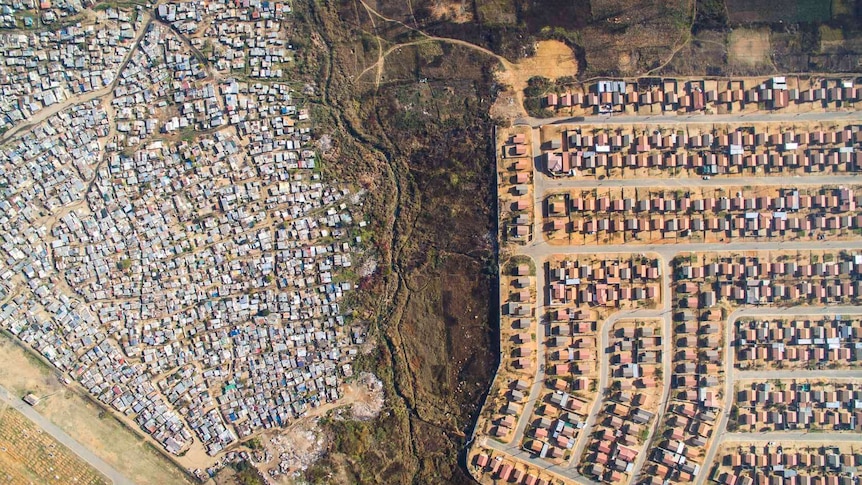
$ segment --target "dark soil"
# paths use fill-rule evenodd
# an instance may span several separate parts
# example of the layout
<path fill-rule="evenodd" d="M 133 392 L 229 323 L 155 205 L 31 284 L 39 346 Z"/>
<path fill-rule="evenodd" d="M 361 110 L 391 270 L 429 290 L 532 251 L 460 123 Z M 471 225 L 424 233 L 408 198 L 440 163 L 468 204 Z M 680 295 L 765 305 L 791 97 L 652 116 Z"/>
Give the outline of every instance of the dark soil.
<path fill-rule="evenodd" d="M 383 380 L 387 399 L 380 417 L 369 422 L 330 421 L 334 437 L 328 456 L 306 473 L 312 483 L 353 483 L 456 484 L 473 482 L 459 460 L 496 368 L 499 342 L 496 317 L 495 204 L 492 137 L 494 125 L 487 113 L 495 95 L 491 73 L 496 61 L 477 51 L 457 45 L 434 43 L 403 47 L 387 56 L 381 86 L 375 86 L 376 72 L 370 72 L 357 82 L 357 75 L 377 60 L 377 34 L 385 47 L 409 39 L 410 30 L 375 18 L 375 29 L 360 3 L 297 5 L 297 14 L 310 21 L 313 31 L 305 34 L 318 57 L 306 59 L 304 64 L 321 66 L 315 77 L 325 80 L 315 114 L 321 120 L 319 130 L 331 134 L 339 147 L 326 172 L 368 188 L 367 203 L 373 229 L 373 249 L 380 264 L 377 274 L 360 282 L 363 291 L 352 303 L 359 316 L 369 319 L 378 345 L 371 354 L 356 361 L 355 368 L 371 370 Z M 382 14 L 398 19 L 404 12 L 390 10 Z"/>

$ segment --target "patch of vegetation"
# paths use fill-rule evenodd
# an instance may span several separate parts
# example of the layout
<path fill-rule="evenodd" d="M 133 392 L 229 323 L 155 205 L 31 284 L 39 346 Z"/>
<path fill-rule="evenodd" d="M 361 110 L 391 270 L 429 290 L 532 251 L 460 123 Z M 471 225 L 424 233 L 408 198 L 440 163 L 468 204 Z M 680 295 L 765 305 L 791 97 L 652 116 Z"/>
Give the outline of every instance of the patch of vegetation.
<path fill-rule="evenodd" d="M 728 21 L 727 11 L 724 0 L 696 0 L 696 12 L 695 21 L 692 30 L 694 34 L 704 30 L 726 30 Z"/>
<path fill-rule="evenodd" d="M 387 400 L 380 417 L 367 422 L 327 421 L 334 437 L 328 455 L 305 474 L 310 483 L 472 483 L 458 459 L 496 367 L 498 337 L 494 332 L 495 297 L 496 264 L 489 234 L 494 234 L 495 207 L 490 135 L 493 126 L 487 112 L 495 96 L 492 71 L 497 65 L 488 55 L 459 45 L 409 46 L 392 52 L 386 59 L 382 82 L 377 86 L 374 69 L 354 84 L 359 72 L 376 61 L 376 40 L 361 37 L 363 32 L 389 36 L 348 5 L 309 3 L 296 6 L 296 13 L 311 21 L 314 29 L 306 35 L 312 45 L 328 47 L 308 49 L 306 63 L 321 90 L 316 131 L 332 135 L 338 163 L 324 163 L 323 174 L 354 183 L 369 194 L 365 202 L 368 238 L 362 238 L 379 266 L 374 274 L 359 279 L 360 291 L 348 302 L 357 320 L 371 321 L 371 336 L 377 343 L 371 355 L 355 361 L 355 370 L 371 370 L 382 380 Z M 431 34 L 455 33 L 458 27 L 441 23 Z M 420 25 L 429 13 L 417 5 L 416 16 Z M 402 32 L 392 32 L 386 42 L 397 40 Z M 384 10 L 386 15 L 399 19 L 399 11 Z M 449 37 L 470 37 L 465 31 Z M 399 9 L 398 5 L 387 5 L 381 9 Z"/>
<path fill-rule="evenodd" d="M 542 104 L 544 96 L 555 91 L 555 85 L 549 79 L 540 76 L 536 76 L 529 79 L 527 86 L 524 90 L 524 106 L 526 111 L 532 116 L 540 118 L 546 118 L 553 117 L 554 113 Z"/>
<path fill-rule="evenodd" d="M 247 461 L 244 460 L 231 466 L 237 473 L 235 480 L 240 485 L 265 485 L 267 482 L 258 470 Z"/>
<path fill-rule="evenodd" d="M 248 440 L 242 443 L 245 446 L 252 450 L 258 450 L 263 449 L 263 446 L 260 440 L 260 438 L 256 437 Z"/>

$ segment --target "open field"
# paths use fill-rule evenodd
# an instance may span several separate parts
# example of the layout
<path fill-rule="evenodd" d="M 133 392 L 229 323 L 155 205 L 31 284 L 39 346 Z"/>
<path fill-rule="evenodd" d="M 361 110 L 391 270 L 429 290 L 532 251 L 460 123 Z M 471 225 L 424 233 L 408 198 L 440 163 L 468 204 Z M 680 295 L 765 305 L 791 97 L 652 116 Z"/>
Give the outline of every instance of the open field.
<path fill-rule="evenodd" d="M 765 29 L 735 29 L 728 37 L 728 61 L 731 66 L 737 65 L 746 66 L 756 66 L 770 63 L 770 54 L 769 31 Z"/>
<path fill-rule="evenodd" d="M 183 472 L 162 456 L 157 450 L 88 400 L 67 388 L 58 380 L 54 371 L 11 341 L 7 334 L 0 334 L 0 352 L 4 357 L 4 366 L 0 367 L 0 383 L 15 395 L 22 396 L 30 392 L 41 399 L 34 409 L 61 428 L 76 440 L 137 484 L 176 484 L 191 483 Z"/>
<path fill-rule="evenodd" d="M 726 0 L 730 22 L 740 24 L 757 22 L 762 23 L 785 22 L 826 22 L 832 17 L 831 2 L 815 0 Z"/>
<path fill-rule="evenodd" d="M 74 454 L 71 450 L 60 444 L 23 415 L 17 411 L 0 404 L 0 481 L 11 484 L 24 483 L 90 484 L 94 485 L 110 483 L 107 479 Z"/>

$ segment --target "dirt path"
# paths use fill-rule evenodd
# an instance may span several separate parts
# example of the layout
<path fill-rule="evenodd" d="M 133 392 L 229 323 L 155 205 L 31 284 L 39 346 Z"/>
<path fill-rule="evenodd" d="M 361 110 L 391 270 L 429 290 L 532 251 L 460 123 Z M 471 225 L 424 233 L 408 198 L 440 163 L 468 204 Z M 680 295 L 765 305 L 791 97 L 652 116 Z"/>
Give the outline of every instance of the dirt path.
<path fill-rule="evenodd" d="M 359 0 L 371 18 L 372 26 L 376 31 L 375 17 L 386 22 L 392 22 L 423 36 L 423 39 L 402 43 L 383 51 L 380 37 L 375 34 L 379 49 L 377 62 L 367 67 L 354 78 L 358 80 L 372 70 L 376 70 L 375 88 L 379 89 L 382 79 L 386 57 L 401 48 L 432 42 L 442 42 L 466 47 L 483 53 L 497 60 L 501 67 L 495 74 L 497 80 L 509 88 L 506 92 L 502 93 L 491 112 L 512 118 L 524 117 L 527 115 L 524 107 L 524 91 L 530 78 L 538 75 L 554 79 L 565 76 L 576 76 L 578 72 L 578 65 L 571 48 L 559 41 L 548 40 L 537 43 L 535 56 L 513 62 L 484 47 L 459 39 L 434 36 L 397 20 L 386 17 L 375 10 L 363 0 Z"/>
<path fill-rule="evenodd" d="M 375 16 L 384 21 L 395 23 L 417 33 L 426 38 L 424 40 L 414 41 L 396 45 L 378 56 L 378 61 L 361 72 L 355 79 L 361 78 L 364 74 L 372 69 L 377 69 L 377 74 L 376 87 L 379 87 L 385 61 L 385 57 L 394 51 L 402 47 L 419 44 L 427 42 L 443 42 L 460 45 L 482 52 L 497 59 L 507 71 L 514 69 L 513 64 L 505 58 L 483 47 L 462 40 L 442 37 L 433 36 L 397 20 L 386 17 L 381 14 L 368 5 L 364 0 L 359 0 L 371 17 L 372 26 L 376 31 L 376 25 L 373 18 Z M 379 47 L 381 44 L 380 37 L 375 34 Z"/>
<path fill-rule="evenodd" d="M 646 72 L 643 76 L 647 76 L 661 70 L 669 64 L 680 50 L 689 44 L 693 37 L 692 31 L 696 20 L 697 8 L 696 1 L 692 1 L 692 14 L 691 16 L 692 20 L 689 26 L 689 29 L 683 33 L 684 39 L 671 53 L 667 60 L 658 66 Z"/>

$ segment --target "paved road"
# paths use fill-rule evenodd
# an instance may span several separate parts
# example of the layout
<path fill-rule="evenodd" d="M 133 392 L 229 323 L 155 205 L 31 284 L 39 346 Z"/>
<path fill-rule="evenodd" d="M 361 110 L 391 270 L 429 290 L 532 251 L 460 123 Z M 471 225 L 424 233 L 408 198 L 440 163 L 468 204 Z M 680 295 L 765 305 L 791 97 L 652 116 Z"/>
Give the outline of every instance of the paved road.
<path fill-rule="evenodd" d="M 541 390 L 545 383 L 544 365 L 545 361 L 545 352 L 548 322 L 543 316 L 545 304 L 545 276 L 541 262 L 535 261 L 536 265 L 537 297 L 536 312 L 536 361 L 536 373 L 530 391 L 528 400 L 519 418 L 513 437 L 512 443 L 517 447 L 520 443 L 538 401 Z"/>
<path fill-rule="evenodd" d="M 670 259 L 663 257 L 662 262 L 662 287 L 661 292 L 663 304 L 661 314 L 663 320 L 662 335 L 662 380 L 663 388 L 658 410 L 650 427 L 648 435 L 634 464 L 631 483 L 636 483 L 639 479 L 643 466 L 646 462 L 653 442 L 657 436 L 656 432 L 664 417 L 667 407 L 671 390 L 672 364 L 672 304 Z"/>
<path fill-rule="evenodd" d="M 806 370 L 794 369 L 796 370 L 748 371 L 737 371 L 735 374 L 735 379 L 756 379 L 760 380 L 777 379 L 804 379 L 827 378 L 839 379 L 842 378 L 862 378 L 862 370 L 858 369 L 854 370 Z"/>
<path fill-rule="evenodd" d="M 29 419 L 96 469 L 117 485 L 134 485 L 132 481 L 127 478 L 115 469 L 67 434 L 61 429 L 42 416 L 33 408 L 20 399 L 14 396 L 0 385 L 0 399 L 13 408 L 20 412 Z"/>
<path fill-rule="evenodd" d="M 773 441 L 783 443 L 798 441 L 805 442 L 862 442 L 862 434 L 829 432 L 815 432 L 811 433 L 797 432 L 765 432 L 763 433 L 726 433 L 722 435 L 720 442 L 769 442 Z"/>
<path fill-rule="evenodd" d="M 709 180 L 698 178 L 677 178 L 655 179 L 644 178 L 599 180 L 595 178 L 569 179 L 553 179 L 540 172 L 538 165 L 533 164 L 534 222 L 532 238 L 528 244 L 517 248 L 514 253 L 531 257 L 537 267 L 537 370 L 528 401 L 518 423 L 511 444 L 503 444 L 491 439 L 485 439 L 485 446 L 507 453 L 547 471 L 583 484 L 593 483 L 578 473 L 576 467 L 582 456 L 599 413 L 608 384 L 610 364 L 604 353 L 609 341 L 608 332 L 616 321 L 628 318 L 662 318 L 664 343 L 663 386 L 660 407 L 642 450 L 635 462 L 633 477 L 636 481 L 645 462 L 656 430 L 664 417 L 669 399 L 672 373 L 670 356 L 672 341 L 670 261 L 679 253 L 701 252 L 862 249 L 862 241 L 810 241 L 800 242 L 756 241 L 717 243 L 582 245 L 553 246 L 547 243 L 542 227 L 544 199 L 549 191 L 579 188 L 612 187 L 723 187 L 729 185 L 770 185 L 777 186 L 857 184 L 861 180 L 858 174 L 758 177 L 755 181 L 743 178 L 714 177 Z M 574 447 L 571 462 L 561 465 L 553 465 L 519 448 L 525 430 L 544 384 L 545 374 L 543 368 L 547 323 L 544 317 L 548 311 L 547 284 L 544 263 L 549 256 L 560 254 L 593 254 L 597 253 L 653 253 L 661 259 L 663 271 L 662 288 L 663 306 L 655 310 L 634 310 L 619 312 L 600 323 L 597 333 L 597 348 L 599 352 L 599 378 L 595 400 L 591 403 L 591 411 Z M 862 307 L 805 307 L 773 308 L 742 308 L 733 313 L 726 326 L 724 407 L 716 433 L 722 437 L 733 400 L 733 384 L 739 378 L 796 378 L 813 376 L 824 377 L 862 377 L 862 371 L 819 371 L 810 374 L 799 371 L 737 371 L 733 370 L 732 327 L 737 317 L 763 315 L 799 315 L 862 314 Z M 793 115 L 783 114 L 703 115 L 679 116 L 669 115 L 648 117 L 620 116 L 611 118 L 591 117 L 586 120 L 559 118 L 550 120 L 522 119 L 515 122 L 533 127 L 531 145 L 534 160 L 541 151 L 537 126 L 550 123 L 611 124 L 652 123 L 726 123 L 796 121 L 862 121 L 861 112 L 830 112 Z M 709 447 L 697 485 L 702 484 L 717 451 L 717 443 Z M 830 434 L 818 433 L 815 438 L 806 433 L 804 440 L 822 439 Z M 792 434 L 781 433 L 770 439 L 794 439 Z"/>
<path fill-rule="evenodd" d="M 565 465 L 555 465 L 545 460 L 526 452 L 519 448 L 517 441 L 510 444 L 503 444 L 493 439 L 483 437 L 481 445 L 494 450 L 505 453 L 532 465 L 540 470 L 557 475 L 565 479 L 577 482 L 583 485 L 591 485 L 595 483 L 578 474 L 576 470 Z"/>
<path fill-rule="evenodd" d="M 685 115 L 667 114 L 651 116 L 635 115 L 624 115 L 573 117 L 567 116 L 551 118 L 521 118 L 514 121 L 513 125 L 528 125 L 535 128 L 549 124 L 584 124 L 589 125 L 606 124 L 663 124 L 684 123 L 688 124 L 701 123 L 717 124 L 726 123 L 792 122 L 811 122 L 854 121 L 862 119 L 862 112 L 854 111 L 832 111 L 828 112 L 816 111 L 796 114 L 783 112 L 771 113 L 748 113 L 715 115 L 697 114 Z"/>

